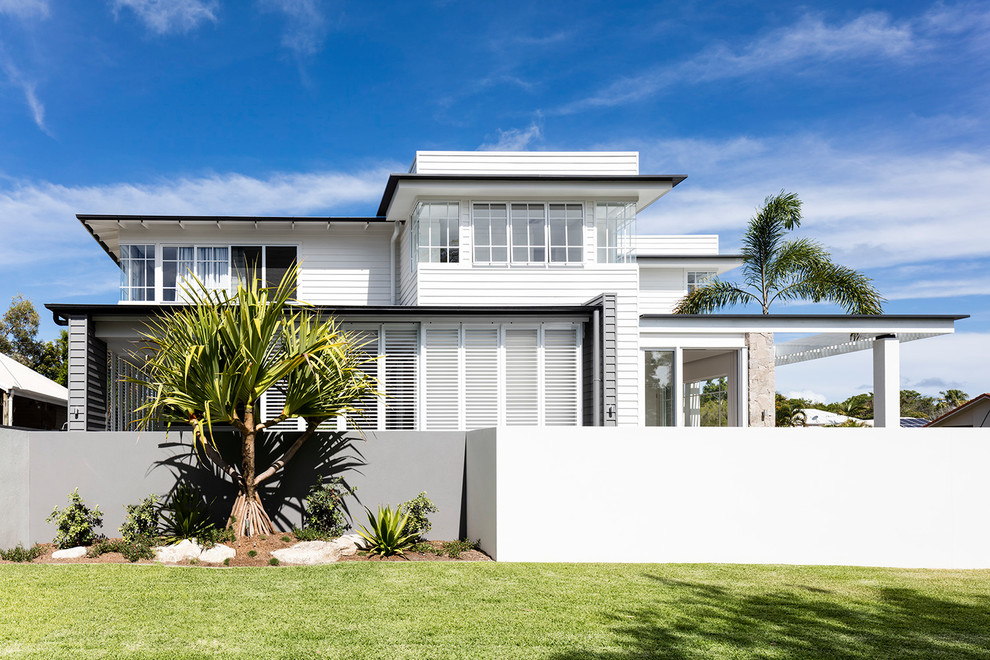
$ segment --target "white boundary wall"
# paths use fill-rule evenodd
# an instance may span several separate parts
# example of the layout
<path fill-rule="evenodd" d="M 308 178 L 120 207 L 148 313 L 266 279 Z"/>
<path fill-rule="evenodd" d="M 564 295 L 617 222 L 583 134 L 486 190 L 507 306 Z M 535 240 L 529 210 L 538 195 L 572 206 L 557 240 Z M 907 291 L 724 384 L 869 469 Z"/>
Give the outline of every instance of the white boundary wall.
<path fill-rule="evenodd" d="M 467 433 L 467 534 L 499 561 L 766 563 L 948 568 L 990 568 L 990 432 L 978 429 L 800 429 L 498 428 Z"/>

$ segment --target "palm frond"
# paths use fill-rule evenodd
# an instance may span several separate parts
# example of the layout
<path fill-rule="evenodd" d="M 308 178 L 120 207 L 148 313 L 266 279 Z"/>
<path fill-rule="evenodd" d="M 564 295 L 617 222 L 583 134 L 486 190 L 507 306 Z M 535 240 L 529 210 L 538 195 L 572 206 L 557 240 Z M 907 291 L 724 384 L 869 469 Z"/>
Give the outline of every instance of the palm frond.
<path fill-rule="evenodd" d="M 754 301 L 759 302 L 758 298 L 752 293 L 739 288 L 732 284 L 718 278 L 712 278 L 703 286 L 696 289 L 679 301 L 673 311 L 674 314 L 701 314 L 714 312 L 729 306 Z"/>

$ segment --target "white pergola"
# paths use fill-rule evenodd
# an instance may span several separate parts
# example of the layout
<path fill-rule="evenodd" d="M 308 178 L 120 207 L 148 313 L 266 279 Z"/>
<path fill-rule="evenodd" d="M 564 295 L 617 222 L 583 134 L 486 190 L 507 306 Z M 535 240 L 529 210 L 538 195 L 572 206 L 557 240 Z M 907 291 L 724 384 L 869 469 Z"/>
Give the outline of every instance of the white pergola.
<path fill-rule="evenodd" d="M 900 343 L 954 333 L 954 322 L 969 317 L 965 315 L 888 315 L 866 316 L 826 315 L 772 315 L 714 314 L 710 315 L 643 315 L 640 320 L 641 335 L 713 336 L 736 336 L 750 333 L 801 334 L 801 337 L 775 345 L 775 367 L 869 349 L 873 351 L 874 427 L 900 426 Z"/>

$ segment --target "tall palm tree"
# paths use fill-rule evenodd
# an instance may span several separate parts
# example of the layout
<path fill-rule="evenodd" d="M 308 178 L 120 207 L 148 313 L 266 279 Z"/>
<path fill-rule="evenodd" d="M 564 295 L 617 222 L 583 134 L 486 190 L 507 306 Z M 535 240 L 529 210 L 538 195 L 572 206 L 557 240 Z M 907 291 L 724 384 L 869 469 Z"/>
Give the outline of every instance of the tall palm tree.
<path fill-rule="evenodd" d="M 322 423 L 343 414 L 358 412 L 354 404 L 365 397 L 378 395 L 375 380 L 366 375 L 368 358 L 355 338 L 339 329 L 333 319 L 321 319 L 312 307 L 289 300 L 296 273 L 291 270 L 276 289 L 263 288 L 258 281 L 238 285 L 235 294 L 209 290 L 197 280 L 185 288 L 188 304 L 149 321 L 142 348 L 129 358 L 142 374 L 131 381 L 150 389 L 152 396 L 140 409 L 140 427 L 145 428 L 153 421 L 192 425 L 195 444 L 235 482 L 240 492 L 233 506 L 230 522 L 238 536 L 274 533 L 274 527 L 259 498 L 258 487 L 291 460 Z M 302 417 L 307 429 L 287 447 L 281 457 L 259 475 L 256 469 L 255 443 L 260 433 L 288 419 Z M 240 470 L 226 464 L 213 442 L 212 426 L 217 423 L 233 426 L 240 434 Z M 274 418 L 264 419 L 259 404 L 262 394 L 277 390 L 285 396 L 284 406 Z"/>
<path fill-rule="evenodd" d="M 810 239 L 785 240 L 785 233 L 801 226 L 801 202 L 796 194 L 782 192 L 768 198 L 751 221 L 743 240 L 743 285 L 737 285 L 715 277 L 683 298 L 674 309 L 674 314 L 698 314 L 714 312 L 732 305 L 756 302 L 761 306 L 763 314 L 768 314 L 772 302 L 801 299 L 837 304 L 850 314 L 878 315 L 882 313 L 883 298 L 873 286 L 871 279 L 854 270 L 834 263 L 828 251 L 819 243 Z"/>

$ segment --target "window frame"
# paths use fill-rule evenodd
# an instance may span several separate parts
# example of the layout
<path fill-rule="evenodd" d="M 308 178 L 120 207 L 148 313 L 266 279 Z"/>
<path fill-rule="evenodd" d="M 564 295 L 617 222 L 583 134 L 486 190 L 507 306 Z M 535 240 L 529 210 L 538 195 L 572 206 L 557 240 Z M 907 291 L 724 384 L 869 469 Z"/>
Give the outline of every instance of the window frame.
<path fill-rule="evenodd" d="M 611 200 L 596 200 L 594 207 L 595 248 L 595 261 L 599 264 L 612 264 L 635 263 L 635 251 L 634 240 L 638 215 L 635 201 Z M 632 207 L 631 217 L 615 218 L 616 225 L 614 233 L 608 231 L 608 207 L 623 207 L 626 212 Z M 606 209 L 603 216 L 599 217 L 599 209 Z M 614 245 L 608 240 L 614 236 Z M 626 245 L 622 245 L 624 236 Z"/>
<path fill-rule="evenodd" d="M 583 267 L 586 261 L 585 256 L 587 238 L 585 229 L 588 218 L 586 201 L 573 199 L 547 200 L 504 199 L 500 200 L 479 199 L 470 201 L 471 251 L 473 265 L 503 267 L 509 266 L 530 267 Z M 476 229 L 475 212 L 478 205 L 489 207 L 500 206 L 505 208 L 506 226 L 506 245 L 489 243 L 479 246 Z M 525 245 L 514 243 L 513 214 L 513 206 L 543 206 L 543 221 L 542 226 L 543 238 L 542 243 L 532 241 L 532 235 L 527 226 Z M 551 206 L 564 206 L 565 216 L 565 245 L 553 244 L 551 221 Z M 577 240 L 574 244 L 566 243 L 571 237 L 566 224 L 567 206 L 577 206 L 580 210 L 581 216 Z M 492 250 L 504 247 L 506 251 L 506 261 L 477 259 L 477 249 L 479 248 Z M 552 261 L 553 249 L 565 249 L 565 254 L 573 250 L 580 257 L 576 260 Z M 544 260 L 533 260 L 534 250 L 543 250 Z M 527 259 L 516 259 L 514 253 L 518 250 L 525 250 Z M 490 223 L 488 237 L 491 237 Z"/>
<path fill-rule="evenodd" d="M 410 217 L 410 265 L 413 270 L 418 263 L 441 264 L 454 264 L 461 263 L 460 257 L 462 250 L 460 238 L 460 229 L 461 217 L 459 200 L 441 199 L 427 199 L 418 201 L 414 210 Z M 447 215 L 439 220 L 446 221 L 446 237 L 448 244 L 433 244 L 432 215 L 427 220 L 431 229 L 426 234 L 430 242 L 426 247 L 421 243 L 422 233 L 421 229 L 423 219 L 419 214 L 425 206 L 438 206 L 442 205 L 447 207 L 449 213 L 450 207 L 454 206 L 454 216 Z M 432 260 L 434 249 L 439 251 L 438 257 L 447 256 L 446 261 L 442 258 L 436 261 Z M 421 252 L 425 248 L 430 259 L 425 260 L 421 259 Z M 451 237 L 456 241 L 454 245 L 449 244 Z M 449 259 L 452 252 L 455 259 Z M 444 233 L 441 226 L 440 234 Z"/>
<path fill-rule="evenodd" d="M 699 287 L 704 285 L 706 281 L 718 276 L 718 270 L 691 270 L 685 269 L 685 288 L 687 293 L 689 294 Z M 696 276 L 700 274 L 706 275 L 705 278 L 700 281 L 692 282 L 692 275 Z"/>
<path fill-rule="evenodd" d="M 136 303 L 155 302 L 159 299 L 158 294 L 160 282 L 158 259 L 159 250 L 157 243 L 122 243 L 118 246 L 120 273 L 120 285 L 119 289 L 121 302 L 130 303 Z M 145 283 L 139 286 L 132 284 L 133 264 L 140 261 L 145 277 Z M 146 254 L 139 259 L 132 258 L 129 253 L 132 247 L 144 248 Z M 141 290 L 146 297 L 150 289 L 151 297 L 134 298 L 132 291 Z M 124 248 L 128 248 L 128 257 L 124 256 Z M 151 257 L 147 255 L 147 249 L 151 247 Z M 150 272 L 151 280 L 150 286 L 147 281 Z M 131 268 L 125 268 L 125 260 Z M 151 270 L 147 268 L 150 262 Z"/>

